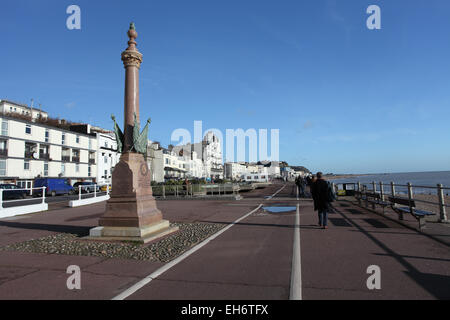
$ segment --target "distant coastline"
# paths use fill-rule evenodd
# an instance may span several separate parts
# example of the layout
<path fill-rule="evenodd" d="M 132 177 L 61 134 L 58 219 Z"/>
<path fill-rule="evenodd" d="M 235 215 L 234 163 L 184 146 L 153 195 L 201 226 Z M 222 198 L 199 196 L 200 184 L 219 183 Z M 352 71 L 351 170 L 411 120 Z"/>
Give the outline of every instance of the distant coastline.
<path fill-rule="evenodd" d="M 334 174 L 332 175 L 324 175 L 324 178 L 329 179 L 340 179 L 353 178 L 363 176 L 369 176 L 374 174 Z"/>
<path fill-rule="evenodd" d="M 450 171 L 435 171 L 433 172 L 422 172 L 400 173 L 367 174 L 329 174 L 326 176 L 327 180 L 331 181 L 338 184 L 341 183 L 358 183 L 370 185 L 374 182 L 378 184 L 381 182 L 389 187 L 390 183 L 393 182 L 397 185 L 397 192 L 407 192 L 406 186 L 410 182 L 414 188 L 414 193 L 423 193 L 427 194 L 431 192 L 436 193 L 431 189 L 436 188 L 437 184 L 443 184 L 445 194 L 450 194 Z"/>

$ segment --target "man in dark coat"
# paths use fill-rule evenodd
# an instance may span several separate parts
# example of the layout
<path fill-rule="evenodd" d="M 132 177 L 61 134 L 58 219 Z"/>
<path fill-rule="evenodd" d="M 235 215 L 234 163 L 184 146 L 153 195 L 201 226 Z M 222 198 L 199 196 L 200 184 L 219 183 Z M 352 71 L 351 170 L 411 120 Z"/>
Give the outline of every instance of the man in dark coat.
<path fill-rule="evenodd" d="M 329 207 L 332 200 L 329 195 L 329 190 L 327 182 L 323 179 L 321 171 L 316 174 L 317 180 L 313 183 L 311 188 L 314 205 L 314 210 L 318 212 L 319 220 L 319 224 L 323 229 L 327 229 L 327 219 Z"/>
<path fill-rule="evenodd" d="M 295 185 L 296 184 L 298 189 L 298 193 L 299 197 L 305 197 L 305 181 L 302 176 L 298 176 L 295 181 Z"/>

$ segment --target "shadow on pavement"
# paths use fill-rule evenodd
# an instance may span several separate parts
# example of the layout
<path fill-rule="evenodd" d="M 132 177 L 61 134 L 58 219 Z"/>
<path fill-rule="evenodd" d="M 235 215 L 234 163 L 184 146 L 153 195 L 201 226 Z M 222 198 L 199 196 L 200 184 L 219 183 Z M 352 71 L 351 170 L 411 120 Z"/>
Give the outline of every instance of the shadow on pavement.
<path fill-rule="evenodd" d="M 396 260 L 407 270 L 406 273 L 408 276 L 425 290 L 438 299 L 450 299 L 450 277 L 445 275 L 422 273 L 406 260 L 405 257 L 395 252 L 381 241 L 376 238 L 369 232 L 362 227 L 353 220 L 345 215 L 342 211 L 336 209 L 336 212 L 340 214 L 364 235 L 366 236 L 382 249 L 390 256 Z M 345 209 L 349 211 L 353 209 Z"/>
<path fill-rule="evenodd" d="M 89 231 L 92 227 L 81 226 L 59 225 L 32 223 L 8 222 L 0 221 L 0 226 L 4 226 L 6 227 L 23 229 L 36 230 L 41 230 L 60 233 L 66 233 L 75 234 L 80 237 L 83 237 L 89 235 Z"/>
<path fill-rule="evenodd" d="M 352 225 L 344 219 L 342 218 L 328 218 L 328 220 L 334 225 L 332 226 L 341 227 L 352 227 Z"/>
<path fill-rule="evenodd" d="M 376 228 L 389 228 L 389 226 L 382 222 L 378 220 L 374 219 L 363 219 L 363 221 L 364 221 L 372 226 Z"/>
<path fill-rule="evenodd" d="M 437 258 L 427 257 L 414 256 L 402 255 L 403 258 L 412 259 L 419 259 L 428 260 L 437 261 L 450 262 L 450 259 Z M 383 254 L 377 253 L 374 255 L 383 256 L 392 256 L 388 254 Z"/>
<path fill-rule="evenodd" d="M 364 214 L 363 212 L 357 209 L 345 209 L 350 213 L 356 215 L 360 215 Z"/>
<path fill-rule="evenodd" d="M 66 219 L 65 221 L 69 222 L 76 221 L 80 221 L 94 219 L 98 219 L 105 213 L 101 212 L 103 213 L 100 213 L 89 215 L 77 217 L 69 218 L 71 219 Z"/>
<path fill-rule="evenodd" d="M 450 276 L 433 274 L 427 273 L 422 273 L 418 271 L 414 270 L 405 272 L 408 276 L 416 282 L 435 297 L 440 300 L 445 300 L 450 299 Z"/>

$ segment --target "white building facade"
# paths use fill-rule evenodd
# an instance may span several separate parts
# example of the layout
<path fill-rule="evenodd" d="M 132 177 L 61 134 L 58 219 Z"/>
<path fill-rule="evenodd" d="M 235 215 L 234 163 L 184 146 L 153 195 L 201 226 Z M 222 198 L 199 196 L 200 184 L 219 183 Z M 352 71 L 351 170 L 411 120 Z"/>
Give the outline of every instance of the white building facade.
<path fill-rule="evenodd" d="M 28 117 L 29 115 L 30 119 L 34 119 L 41 118 L 43 119 L 48 118 L 48 113 L 39 109 L 33 108 L 24 104 L 19 103 L 3 99 L 4 100 L 0 100 L 0 113 L 4 115 L 13 114 L 22 115 L 20 116 Z"/>
<path fill-rule="evenodd" d="M 246 163 L 240 163 L 230 162 L 224 164 L 224 175 L 225 179 L 236 180 L 241 180 L 246 173 L 247 175 L 247 168 L 245 164 Z"/>
<path fill-rule="evenodd" d="M 152 177 L 152 181 L 159 183 L 164 182 L 164 159 L 163 150 L 158 142 L 153 142 L 149 140 L 147 148 L 147 163 Z"/>
<path fill-rule="evenodd" d="M 174 150 L 163 149 L 163 154 L 164 176 L 164 180 L 177 179 L 183 179 L 187 177 L 187 164 L 184 158 L 180 156 Z"/>
<path fill-rule="evenodd" d="M 96 181 L 98 185 L 112 184 L 112 172 L 115 166 L 120 160 L 120 155 L 117 151 L 117 144 L 115 136 L 113 133 L 96 133 L 97 139 L 97 166 Z"/>
<path fill-rule="evenodd" d="M 222 149 L 221 143 L 217 136 L 212 132 L 208 132 L 205 136 L 203 140 L 203 160 L 205 176 L 212 179 L 223 179 Z"/>
<path fill-rule="evenodd" d="M 0 181 L 4 183 L 15 183 L 27 188 L 32 186 L 33 180 L 37 177 L 64 177 L 70 179 L 72 184 L 79 180 L 95 181 L 97 169 L 95 161 L 97 148 L 97 140 L 95 135 L 82 134 L 17 118 L 0 115 Z"/>

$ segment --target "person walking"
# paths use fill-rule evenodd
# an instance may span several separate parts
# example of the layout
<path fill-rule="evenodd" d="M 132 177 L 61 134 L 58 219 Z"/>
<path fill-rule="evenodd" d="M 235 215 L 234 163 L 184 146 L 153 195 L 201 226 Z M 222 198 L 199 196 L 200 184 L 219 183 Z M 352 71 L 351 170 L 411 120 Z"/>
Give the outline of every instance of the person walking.
<path fill-rule="evenodd" d="M 312 197 L 312 187 L 315 181 L 316 181 L 316 177 L 313 175 L 309 175 L 307 178 L 307 185 L 309 189 L 309 195 L 307 196 Z"/>
<path fill-rule="evenodd" d="M 183 182 L 183 189 L 185 192 L 185 197 L 188 197 L 189 193 L 189 181 L 186 177 L 185 180 Z"/>
<path fill-rule="evenodd" d="M 295 183 L 296 183 L 298 189 L 298 193 L 299 197 L 305 197 L 305 181 L 303 177 L 299 175 L 296 179 Z"/>
<path fill-rule="evenodd" d="M 327 223 L 328 217 L 328 211 L 330 206 L 330 202 L 334 200 L 330 198 L 330 194 L 328 184 L 323 178 L 322 172 L 318 172 L 316 175 L 317 179 L 312 185 L 311 190 L 314 203 L 314 210 L 318 212 L 319 221 L 318 225 L 324 229 L 328 229 Z"/>
<path fill-rule="evenodd" d="M 328 186 L 328 200 L 329 198 L 328 211 L 330 213 L 335 213 L 335 210 L 332 203 L 334 201 L 337 199 L 333 184 L 329 181 L 326 181 L 326 182 Z"/>

